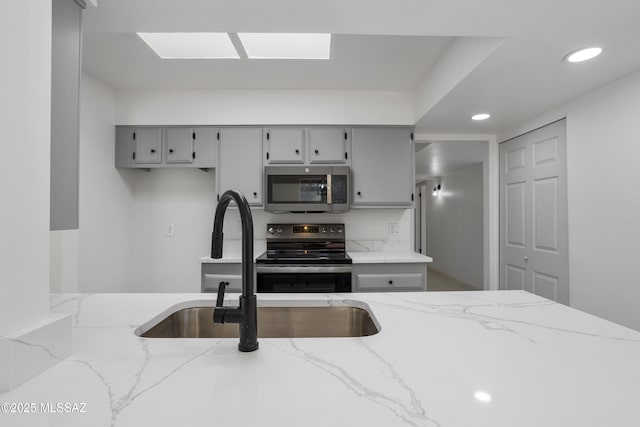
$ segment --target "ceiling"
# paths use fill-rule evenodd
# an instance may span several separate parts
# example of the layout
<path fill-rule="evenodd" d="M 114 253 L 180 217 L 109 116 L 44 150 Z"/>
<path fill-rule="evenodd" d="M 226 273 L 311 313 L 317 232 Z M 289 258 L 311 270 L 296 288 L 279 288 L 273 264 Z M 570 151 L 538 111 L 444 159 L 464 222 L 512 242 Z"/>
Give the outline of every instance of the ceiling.
<path fill-rule="evenodd" d="M 116 88 L 165 88 L 371 90 L 414 91 L 414 105 L 428 105 L 424 112 L 416 108 L 415 121 L 417 132 L 438 133 L 495 134 L 509 129 L 548 110 L 632 72 L 640 68 L 640 51 L 636 45 L 640 37 L 640 2 L 629 0 L 398 0 L 316 0 L 301 2 L 286 0 L 163 0 L 98 0 L 98 7 L 86 9 L 84 16 L 84 68 Z M 329 32 L 334 34 L 332 59 L 327 61 L 201 60 L 161 60 L 136 37 L 135 31 L 294 32 Z M 597 43 L 606 49 L 601 56 L 585 64 L 567 64 L 561 60 L 570 50 Z M 466 61 L 472 52 L 456 48 L 456 41 L 487 38 L 498 37 L 504 40 L 497 47 L 479 51 L 473 61 Z M 471 122 L 469 116 L 480 111 L 492 113 L 492 118 L 485 122 Z"/>
<path fill-rule="evenodd" d="M 445 142 L 421 143 L 416 143 L 416 153 L 415 157 L 416 167 L 416 181 L 437 177 L 446 176 L 455 171 L 469 167 L 483 162 L 488 156 L 488 145 L 487 141 L 447 141 Z"/>
<path fill-rule="evenodd" d="M 449 37 L 362 35 L 334 35 L 332 39 L 331 60 L 201 59 L 161 59 L 134 33 L 103 33 L 86 33 L 83 40 L 83 58 L 84 68 L 114 87 L 120 89 L 281 89 L 324 90 L 381 90 L 404 91 L 413 90 L 454 39 Z"/>

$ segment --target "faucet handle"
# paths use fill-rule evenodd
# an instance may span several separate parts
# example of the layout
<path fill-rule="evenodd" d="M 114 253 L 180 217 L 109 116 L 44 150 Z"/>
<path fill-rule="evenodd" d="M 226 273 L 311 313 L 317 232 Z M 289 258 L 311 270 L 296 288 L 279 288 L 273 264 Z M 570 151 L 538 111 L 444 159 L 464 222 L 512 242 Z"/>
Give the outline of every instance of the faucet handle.
<path fill-rule="evenodd" d="M 222 281 L 219 284 L 218 288 L 217 295 L 216 307 L 223 307 L 224 298 L 225 290 L 226 286 L 230 283 Z"/>

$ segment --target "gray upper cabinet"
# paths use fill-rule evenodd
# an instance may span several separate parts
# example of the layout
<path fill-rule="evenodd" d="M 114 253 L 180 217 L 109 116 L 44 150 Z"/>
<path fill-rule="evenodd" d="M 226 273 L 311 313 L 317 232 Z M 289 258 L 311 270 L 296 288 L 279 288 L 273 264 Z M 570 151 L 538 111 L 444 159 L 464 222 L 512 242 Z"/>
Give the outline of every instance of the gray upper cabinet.
<path fill-rule="evenodd" d="M 194 145 L 195 133 L 192 128 L 167 128 L 165 131 L 165 138 L 166 142 L 165 157 L 167 163 L 192 163 L 195 156 Z"/>
<path fill-rule="evenodd" d="M 411 128 L 401 128 L 386 127 L 382 128 L 352 128 L 352 207 L 412 207 L 414 188 L 414 165 L 412 132 Z"/>
<path fill-rule="evenodd" d="M 271 164 L 280 164 L 284 163 L 295 164 L 300 164 L 305 162 L 305 128 L 265 128 L 263 131 L 264 149 L 266 158 L 266 163 Z"/>
<path fill-rule="evenodd" d="M 146 127 L 116 126 L 116 146 L 115 159 L 116 167 L 123 168 L 139 168 L 144 169 L 174 167 L 191 167 L 204 169 L 216 167 L 218 129 L 213 127 L 202 127 L 198 128 L 186 127 Z"/>
<path fill-rule="evenodd" d="M 324 164 L 343 164 L 347 162 L 350 142 L 350 129 L 342 128 L 308 128 L 308 135 L 309 146 L 308 155 L 309 163 L 313 164 L 317 163 Z"/>
<path fill-rule="evenodd" d="M 219 135 L 219 129 L 210 127 L 203 127 L 201 128 L 193 128 L 193 149 L 191 166 L 199 168 L 213 168 L 217 166 L 217 147 Z"/>
<path fill-rule="evenodd" d="M 218 196 L 230 189 L 238 190 L 244 194 L 251 206 L 262 206 L 262 182 L 263 178 L 262 145 L 263 132 L 261 128 L 220 128 L 220 162 L 217 170 Z"/>
<path fill-rule="evenodd" d="M 162 162 L 162 152 L 161 148 L 162 142 L 162 132 L 160 128 L 133 128 L 131 135 L 134 147 L 133 158 L 135 164 L 157 164 Z"/>

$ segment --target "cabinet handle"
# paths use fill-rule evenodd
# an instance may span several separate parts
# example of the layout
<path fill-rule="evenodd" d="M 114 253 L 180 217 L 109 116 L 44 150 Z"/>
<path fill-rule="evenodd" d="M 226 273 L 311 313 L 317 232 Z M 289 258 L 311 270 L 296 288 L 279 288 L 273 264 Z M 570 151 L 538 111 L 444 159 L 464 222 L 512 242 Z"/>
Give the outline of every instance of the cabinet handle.
<path fill-rule="evenodd" d="M 253 192 L 254 199 L 255 198 L 257 198 L 258 193 L 257 192 Z"/>
<path fill-rule="evenodd" d="M 348 135 L 346 131 L 344 133 L 344 139 L 347 140 L 348 139 Z"/>
<path fill-rule="evenodd" d="M 299 149 L 296 149 L 295 152 L 297 154 L 299 154 Z"/>
<path fill-rule="evenodd" d="M 136 132 L 133 132 L 133 139 L 135 142 L 136 138 Z"/>
<path fill-rule="evenodd" d="M 156 150 L 155 149 L 151 149 L 150 151 L 152 154 L 156 152 Z"/>
<path fill-rule="evenodd" d="M 169 153 L 173 153 L 175 151 L 173 149 L 169 149 Z"/>
<path fill-rule="evenodd" d="M 388 283 L 389 285 L 393 285 L 393 280 L 389 280 Z"/>
<path fill-rule="evenodd" d="M 192 159 L 196 159 L 196 152 L 194 152 L 196 151 L 192 152 Z"/>
<path fill-rule="evenodd" d="M 192 139 L 195 140 L 196 140 L 196 134 L 194 131 L 192 134 Z"/>
<path fill-rule="evenodd" d="M 319 150 L 317 149 L 314 151 L 317 156 L 319 154 Z"/>
<path fill-rule="evenodd" d="M 362 196 L 362 194 L 359 190 L 357 193 L 358 196 Z"/>

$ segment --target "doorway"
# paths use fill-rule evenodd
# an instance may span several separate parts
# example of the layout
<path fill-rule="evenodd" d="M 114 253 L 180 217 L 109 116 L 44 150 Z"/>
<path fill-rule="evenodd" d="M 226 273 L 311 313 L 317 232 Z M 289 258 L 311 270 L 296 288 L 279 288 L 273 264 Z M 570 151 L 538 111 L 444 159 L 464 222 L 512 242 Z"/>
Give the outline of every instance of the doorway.
<path fill-rule="evenodd" d="M 464 290 L 481 290 L 489 288 L 485 266 L 487 262 L 486 250 L 488 238 L 486 231 L 486 216 L 488 192 L 485 188 L 488 182 L 489 141 L 461 140 L 450 141 L 416 141 L 416 191 L 418 197 L 415 209 L 415 250 L 433 258 L 428 267 L 427 289 L 435 291 Z"/>

